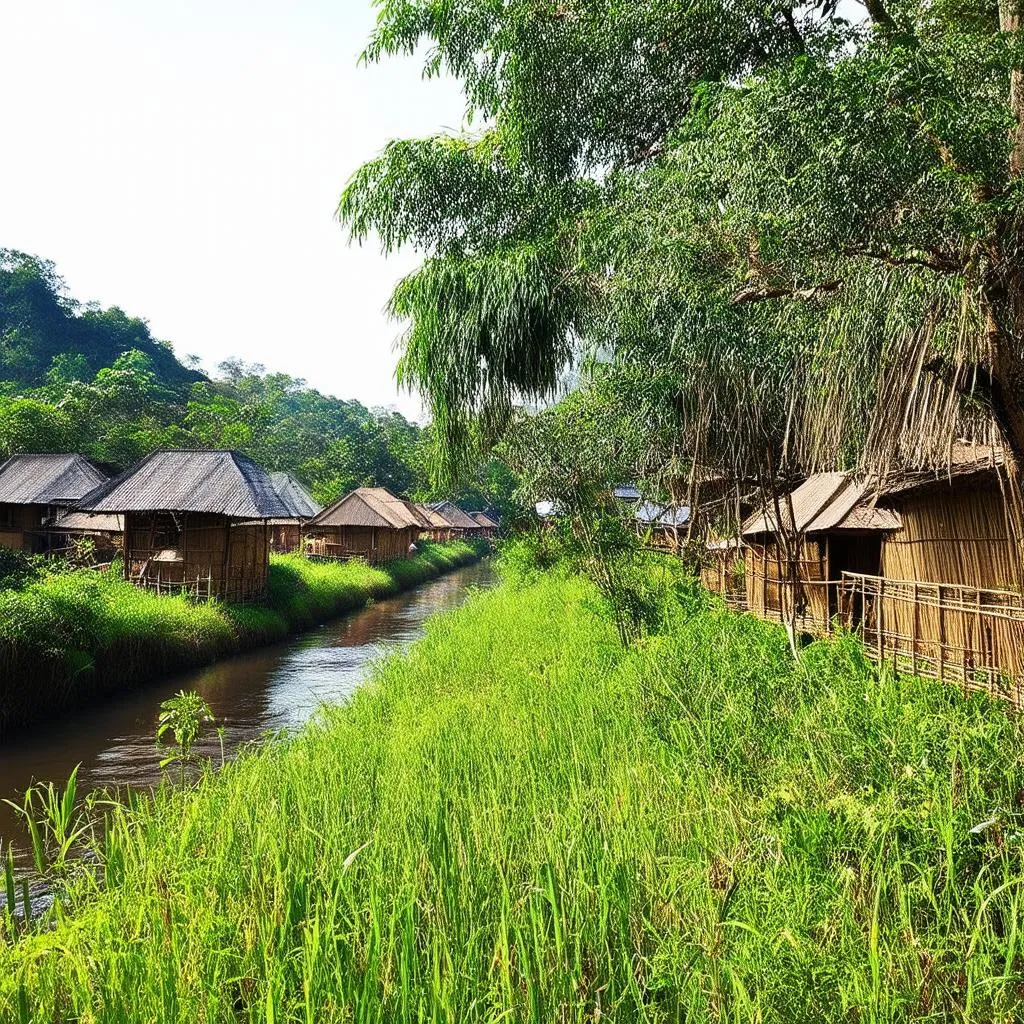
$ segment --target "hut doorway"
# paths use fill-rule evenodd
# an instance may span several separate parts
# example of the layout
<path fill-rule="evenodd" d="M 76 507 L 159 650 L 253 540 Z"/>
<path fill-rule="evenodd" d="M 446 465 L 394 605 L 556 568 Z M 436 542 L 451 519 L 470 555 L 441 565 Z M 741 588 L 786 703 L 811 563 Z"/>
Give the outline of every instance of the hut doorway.
<path fill-rule="evenodd" d="M 843 622 L 854 629 L 864 626 L 865 613 L 861 593 L 853 592 L 844 595 L 842 587 L 843 572 L 848 572 L 876 576 L 880 573 L 882 540 L 883 535 L 879 532 L 851 533 L 837 531 L 827 537 L 827 558 L 829 586 L 829 619 L 840 616 Z"/>

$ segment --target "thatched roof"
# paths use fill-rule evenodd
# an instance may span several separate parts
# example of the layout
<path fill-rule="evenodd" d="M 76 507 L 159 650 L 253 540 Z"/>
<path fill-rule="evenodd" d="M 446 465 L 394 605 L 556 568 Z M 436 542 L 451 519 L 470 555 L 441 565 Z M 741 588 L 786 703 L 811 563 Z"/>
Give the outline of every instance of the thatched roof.
<path fill-rule="evenodd" d="M 429 505 L 421 504 L 415 504 L 415 509 L 424 521 L 426 529 L 450 529 L 451 525 L 442 515 L 432 509 Z"/>
<path fill-rule="evenodd" d="M 323 506 L 316 502 L 309 492 L 294 476 L 286 472 L 274 472 L 270 476 L 274 490 L 296 520 L 307 520 L 317 515 L 323 510 Z"/>
<path fill-rule="evenodd" d="M 475 521 L 478 525 L 484 528 L 497 528 L 499 525 L 484 512 L 470 512 L 469 514 Z"/>
<path fill-rule="evenodd" d="M 432 503 L 428 506 L 442 516 L 452 528 L 461 529 L 479 529 L 479 524 L 456 504 L 449 500 Z"/>
<path fill-rule="evenodd" d="M 780 497 L 779 506 L 783 521 L 789 531 L 801 534 L 828 532 L 836 530 L 881 531 L 900 529 L 901 524 L 898 514 L 888 509 L 874 507 L 873 499 L 874 491 L 868 484 L 856 481 L 851 475 L 842 473 L 822 473 L 811 476 L 792 492 L 790 498 Z M 749 518 L 743 525 L 741 533 L 745 536 L 777 532 L 776 512 L 773 503 Z M 788 521 L 791 501 L 793 522 Z"/>
<path fill-rule="evenodd" d="M 879 489 L 880 494 L 887 498 L 905 497 L 911 494 L 943 489 L 955 484 L 959 486 L 969 486 L 972 482 L 987 479 L 997 481 L 1000 468 L 1005 464 L 1003 452 L 988 445 L 957 444 L 953 446 L 948 464 L 940 469 L 924 471 L 907 471 L 889 474 Z"/>
<path fill-rule="evenodd" d="M 83 455 L 73 454 L 16 454 L 0 464 L 0 503 L 40 505 L 72 505 L 109 478 Z"/>
<path fill-rule="evenodd" d="M 86 512 L 74 511 L 57 518 L 50 528 L 57 531 L 95 533 L 122 533 L 124 529 L 123 515 L 111 514 L 91 514 Z"/>
<path fill-rule="evenodd" d="M 119 476 L 86 495 L 77 508 L 83 511 L 113 513 L 144 512 L 189 512 L 221 515 L 238 520 L 289 518 L 289 510 L 277 494 L 267 472 L 246 456 L 234 451 L 216 450 L 172 450 L 155 452 Z"/>
<path fill-rule="evenodd" d="M 424 521 L 411 504 L 399 498 L 384 488 L 358 488 L 340 499 L 309 521 L 308 527 L 363 526 L 397 529 L 422 528 Z"/>

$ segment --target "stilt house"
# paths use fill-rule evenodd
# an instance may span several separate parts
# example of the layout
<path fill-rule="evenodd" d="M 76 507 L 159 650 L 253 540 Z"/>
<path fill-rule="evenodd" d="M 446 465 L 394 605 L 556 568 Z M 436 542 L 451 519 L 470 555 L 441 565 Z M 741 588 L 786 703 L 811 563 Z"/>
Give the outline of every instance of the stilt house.
<path fill-rule="evenodd" d="M 400 499 L 384 488 L 358 488 L 325 509 L 306 524 L 304 536 L 305 552 L 312 557 L 338 560 L 361 558 L 372 565 L 409 557 L 411 549 L 427 526 L 425 521 L 412 504 Z"/>
<path fill-rule="evenodd" d="M 277 494 L 268 473 L 249 458 L 234 451 L 176 450 L 156 452 L 83 498 L 80 511 L 124 516 L 124 574 L 132 583 L 162 592 L 184 592 L 236 601 L 250 600 L 263 595 L 267 581 L 270 539 L 269 521 L 289 517 L 289 511 Z"/>
<path fill-rule="evenodd" d="M 827 628 L 834 617 L 841 614 L 855 622 L 860 620 L 860 609 L 842 607 L 843 572 L 878 573 L 881 566 L 883 538 L 900 527 L 899 517 L 893 510 L 874 506 L 869 488 L 845 473 L 822 473 L 809 478 L 787 496 L 779 497 L 778 508 L 782 525 L 781 529 L 774 501 L 746 521 L 743 530 L 747 609 L 763 617 L 786 622 L 794 621 L 798 629 L 813 633 Z"/>
<path fill-rule="evenodd" d="M 49 546 L 47 528 L 56 518 L 78 502 L 81 498 L 107 480 L 107 475 L 82 455 L 74 454 L 16 454 L 0 464 L 0 546 L 36 553 L 47 550 Z"/>
<path fill-rule="evenodd" d="M 302 545 L 302 531 L 306 523 L 320 513 L 324 509 L 315 500 L 306 488 L 291 474 L 286 472 L 276 472 L 271 474 L 271 481 L 278 496 L 291 514 L 288 518 L 277 519 L 269 521 L 271 551 L 280 554 L 290 553 L 300 550 Z"/>

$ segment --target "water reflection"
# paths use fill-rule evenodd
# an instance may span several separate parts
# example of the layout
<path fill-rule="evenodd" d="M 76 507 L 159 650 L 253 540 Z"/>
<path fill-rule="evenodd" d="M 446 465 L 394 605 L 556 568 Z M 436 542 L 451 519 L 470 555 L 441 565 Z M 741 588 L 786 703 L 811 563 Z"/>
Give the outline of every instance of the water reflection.
<path fill-rule="evenodd" d="M 63 781 L 79 761 L 81 789 L 150 785 L 159 778 L 159 754 L 153 742 L 159 703 L 182 688 L 200 691 L 225 729 L 224 742 L 229 753 L 241 744 L 277 730 L 293 728 L 308 718 L 322 703 L 342 699 L 364 680 L 375 657 L 416 640 L 430 614 L 460 605 L 471 588 L 493 585 L 493 569 L 487 561 L 456 571 L 407 594 L 384 601 L 284 643 L 229 659 L 201 670 L 166 679 L 4 741 L 0 751 L 0 798 L 19 799 L 26 787 L 39 780 Z M 0 840 L 24 844 L 23 834 L 12 810 L 0 803 Z M 219 739 L 212 734 L 198 750 L 219 760 Z"/>

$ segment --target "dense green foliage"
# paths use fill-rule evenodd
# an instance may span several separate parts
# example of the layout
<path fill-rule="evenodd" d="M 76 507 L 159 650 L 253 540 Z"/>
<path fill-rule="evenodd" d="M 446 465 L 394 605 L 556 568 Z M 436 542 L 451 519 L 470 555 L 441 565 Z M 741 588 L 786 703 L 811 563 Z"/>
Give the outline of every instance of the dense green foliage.
<path fill-rule="evenodd" d="M 493 433 L 520 398 L 543 399 L 557 392 L 564 366 L 592 357 L 628 369 L 637 423 L 673 419 L 687 456 L 744 477 L 851 465 L 944 461 L 951 437 L 997 435 L 1012 453 L 1024 453 L 1024 283 L 1020 178 L 1024 163 L 1024 92 L 1020 5 L 1008 0 L 871 0 L 858 4 L 679 0 L 452 0 L 379 0 L 379 20 L 365 55 L 371 62 L 424 51 L 427 74 L 451 73 L 464 87 L 468 128 L 459 135 L 396 141 L 352 177 L 340 201 L 339 215 L 360 240 L 376 234 L 386 250 L 413 244 L 424 262 L 393 294 L 392 312 L 409 323 L 402 372 L 428 396 L 450 456 L 465 456 L 475 416 Z"/>
<path fill-rule="evenodd" d="M 609 611 L 586 582 L 550 575 L 531 585 L 479 595 L 460 610 L 431 621 L 424 642 L 386 663 L 346 706 L 328 710 L 294 737 L 249 752 L 190 791 L 163 790 L 151 803 L 111 811 L 98 867 L 80 876 L 37 932 L 0 948 L 0 1004 L 13 1019 L 117 1021 L 594 1021 L 761 1020 L 1010 1020 L 1021 1008 L 1021 793 L 1024 786 L 1024 732 L 1000 705 L 933 682 L 878 677 L 851 639 L 814 645 L 797 667 L 780 628 L 725 611 L 682 589 L 666 608 L 661 632 L 627 651 L 618 644 Z"/>
<path fill-rule="evenodd" d="M 398 413 L 324 395 L 300 379 L 235 360 L 222 363 L 214 380 L 180 364 L 169 345 L 153 340 L 145 323 L 116 310 L 83 309 L 68 296 L 52 265 L 21 254 L 0 250 L 0 459 L 21 451 L 79 451 L 115 468 L 123 468 L 157 448 L 234 448 L 244 452 L 269 469 L 295 472 L 324 504 L 357 486 L 380 486 L 421 499 L 453 496 L 450 490 L 436 496 L 430 476 L 433 436 Z M 500 462 L 489 458 L 471 466 L 456 497 L 478 508 L 507 508 L 511 477 Z"/>
<path fill-rule="evenodd" d="M 256 645 L 282 639 L 289 633 L 310 627 L 375 598 L 395 593 L 479 557 L 479 547 L 463 541 L 440 545 L 425 545 L 413 559 L 382 567 L 371 567 L 362 562 L 314 563 L 301 556 L 272 556 L 266 603 L 256 605 L 229 605 L 154 594 L 137 588 L 113 573 L 63 569 L 41 563 L 30 577 L 19 576 L 6 590 L 0 581 L 0 730 L 59 712 L 101 694 L 203 664 Z"/>

